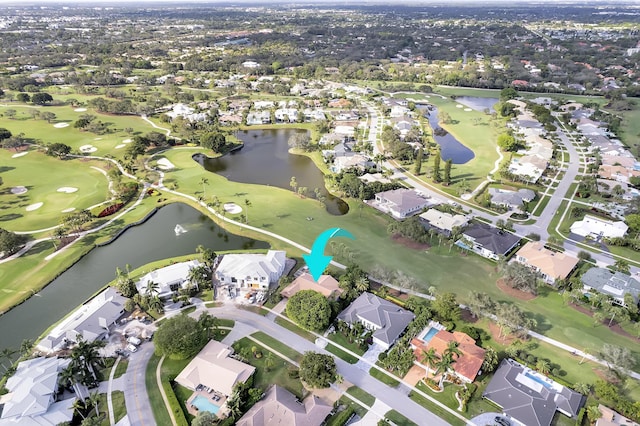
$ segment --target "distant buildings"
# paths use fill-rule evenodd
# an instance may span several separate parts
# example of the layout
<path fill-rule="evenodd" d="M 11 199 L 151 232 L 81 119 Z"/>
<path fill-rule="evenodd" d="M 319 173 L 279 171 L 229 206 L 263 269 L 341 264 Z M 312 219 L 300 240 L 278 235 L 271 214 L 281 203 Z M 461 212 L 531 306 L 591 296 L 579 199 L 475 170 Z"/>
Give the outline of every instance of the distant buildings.
<path fill-rule="evenodd" d="M 581 280 L 585 291 L 594 291 L 611 297 L 613 302 L 621 306 L 626 307 L 624 299 L 625 294 L 630 294 L 637 305 L 640 299 L 640 283 L 629 275 L 618 272 L 614 272 L 604 268 L 591 268 L 582 275 Z"/>

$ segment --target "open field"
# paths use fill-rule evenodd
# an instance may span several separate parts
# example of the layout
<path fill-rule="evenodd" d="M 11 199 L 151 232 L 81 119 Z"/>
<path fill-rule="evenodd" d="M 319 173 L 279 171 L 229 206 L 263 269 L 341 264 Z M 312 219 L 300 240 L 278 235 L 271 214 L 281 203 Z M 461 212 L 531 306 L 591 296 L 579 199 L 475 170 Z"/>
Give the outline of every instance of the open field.
<path fill-rule="evenodd" d="M 26 155 L 13 158 L 16 152 L 12 150 L 0 150 L 0 176 L 4 182 L 0 194 L 0 227 L 13 231 L 32 231 L 58 225 L 65 214 L 63 210 L 73 208 L 78 211 L 105 201 L 109 198 L 107 177 L 91 167 L 97 167 L 104 170 L 106 166 L 105 162 L 93 160 L 79 159 L 62 160 L 48 156 L 35 150 L 23 151 Z M 11 188 L 24 186 L 28 191 L 23 194 L 11 194 Z M 29 206 L 38 205 L 35 203 L 43 203 L 40 208 L 29 211 Z M 59 189 L 78 189 L 74 192 L 59 192 Z"/>

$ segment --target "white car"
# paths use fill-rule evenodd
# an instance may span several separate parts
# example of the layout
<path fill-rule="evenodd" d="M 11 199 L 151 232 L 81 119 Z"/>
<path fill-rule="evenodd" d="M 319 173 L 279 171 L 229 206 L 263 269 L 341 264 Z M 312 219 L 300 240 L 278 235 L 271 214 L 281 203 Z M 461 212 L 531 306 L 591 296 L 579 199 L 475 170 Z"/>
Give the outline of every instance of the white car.
<path fill-rule="evenodd" d="M 127 346 L 127 350 L 128 350 L 133 353 L 137 351 L 138 349 L 137 347 L 132 344 L 130 344 Z"/>

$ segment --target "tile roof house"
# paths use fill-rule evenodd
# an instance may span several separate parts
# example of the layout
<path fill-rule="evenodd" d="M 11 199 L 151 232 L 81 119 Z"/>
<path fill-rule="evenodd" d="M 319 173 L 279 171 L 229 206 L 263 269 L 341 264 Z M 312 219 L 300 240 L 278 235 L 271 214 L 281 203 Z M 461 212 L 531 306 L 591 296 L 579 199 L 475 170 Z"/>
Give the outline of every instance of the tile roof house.
<path fill-rule="evenodd" d="M 525 203 L 532 201 L 535 197 L 535 191 L 528 189 L 521 189 L 517 191 L 502 190 L 497 188 L 489 188 L 489 192 L 491 196 L 491 203 L 504 206 L 510 209 L 522 209 Z"/>
<path fill-rule="evenodd" d="M 465 333 L 457 331 L 451 332 L 444 330 L 440 330 L 427 342 L 418 337 L 412 338 L 411 345 L 419 365 L 429 372 L 429 367 L 419 362 L 422 353 L 429 351 L 432 347 L 438 356 L 442 357 L 450 342 L 454 341 L 459 343 L 458 348 L 461 352 L 461 356 L 456 356 L 455 361 L 452 366 L 454 374 L 462 380 L 470 383 L 474 381 L 480 370 L 483 362 L 486 351 L 475 344 L 475 340 Z M 427 327 L 424 331 L 417 335 L 422 337 L 426 331 L 431 327 Z"/>
<path fill-rule="evenodd" d="M 277 282 L 283 273 L 286 262 L 286 252 L 270 250 L 265 254 L 232 254 L 224 255 L 218 265 L 215 272 L 215 277 L 222 286 L 230 285 L 238 289 L 254 289 L 267 290 L 271 283 Z"/>
<path fill-rule="evenodd" d="M 619 272 L 614 272 L 604 268 L 591 268 L 584 273 L 581 278 L 584 290 L 588 291 L 592 290 L 612 297 L 613 302 L 621 306 L 626 307 L 623 296 L 627 293 L 631 294 L 637 305 L 640 300 L 640 282 L 629 275 Z"/>
<path fill-rule="evenodd" d="M 602 417 L 596 420 L 595 426 L 640 426 L 639 424 L 625 417 L 609 408 L 599 404 L 598 408 L 602 415 Z"/>
<path fill-rule="evenodd" d="M 158 290 L 157 295 L 161 298 L 169 298 L 181 288 L 187 288 L 190 283 L 187 278 L 190 270 L 202 264 L 197 260 L 191 260 L 191 261 L 176 263 L 150 272 L 145 275 L 135 283 L 139 293 L 146 294 L 148 282 L 152 282 L 158 284 Z"/>
<path fill-rule="evenodd" d="M 117 321 L 125 312 L 124 305 L 127 299 L 118 293 L 114 287 L 109 287 L 97 295 L 92 299 L 78 308 L 52 329 L 47 336 L 42 339 L 37 345 L 38 349 L 47 353 L 52 352 L 62 347 L 68 342 L 76 341 L 79 335 L 83 337 L 85 341 L 93 341 L 108 333 L 109 327 Z"/>
<path fill-rule="evenodd" d="M 48 358 L 40 357 L 20 362 L 17 367 L 15 374 L 8 379 L 5 385 L 8 393 L 0 397 L 0 404 L 3 408 L 0 418 L 0 425 L 48 426 L 52 426 L 71 421 L 73 417 L 73 404 L 76 398 L 74 397 L 59 401 L 55 400 L 58 389 L 58 373 L 68 366 L 71 360 L 54 357 Z"/>
<path fill-rule="evenodd" d="M 255 367 L 249 365 L 230 357 L 233 353 L 233 349 L 222 343 L 212 339 L 178 375 L 175 379 L 177 383 L 190 389 L 195 390 L 201 385 L 205 386 L 227 396 L 231 395 L 234 387 L 236 383 L 244 383 L 255 372 Z"/>
<path fill-rule="evenodd" d="M 398 338 L 415 316 L 413 313 L 401 308 L 394 304 L 370 293 L 365 292 L 356 299 L 344 310 L 339 314 L 337 318 L 350 324 L 357 322 L 361 322 L 366 328 L 373 331 L 373 341 L 387 350 Z"/>
<path fill-rule="evenodd" d="M 578 259 L 564 253 L 552 251 L 544 247 L 544 243 L 540 241 L 530 241 L 525 244 L 516 254 L 515 260 L 529 266 L 540 273 L 545 282 L 552 284 L 558 279 L 565 279 L 571 273 L 578 263 Z"/>
<path fill-rule="evenodd" d="M 332 405 L 328 404 L 318 397 L 312 394 L 307 397 L 304 401 L 299 402 L 295 396 L 285 389 L 276 385 L 272 385 L 266 392 L 263 398 L 247 411 L 244 416 L 240 418 L 236 424 L 238 426 L 266 426 L 270 425 L 303 426 L 320 426 L 333 409 Z"/>
<path fill-rule="evenodd" d="M 503 408 L 503 413 L 524 426 L 550 426 L 556 410 L 571 418 L 576 417 L 584 401 L 583 395 L 569 389 L 526 367 L 511 359 L 505 359 L 501 363 L 484 392 L 482 396 Z"/>
<path fill-rule="evenodd" d="M 464 248 L 471 250 L 480 255 L 488 259 L 497 260 L 502 256 L 506 255 L 520 242 L 520 237 L 503 230 L 484 224 L 475 224 L 463 232 L 463 241 L 459 245 Z"/>
<path fill-rule="evenodd" d="M 580 236 L 593 238 L 597 240 L 604 238 L 624 237 L 629 227 L 622 221 L 615 221 L 604 219 L 590 215 L 585 215 L 583 220 L 574 222 L 570 228 L 571 232 Z"/>
<path fill-rule="evenodd" d="M 289 298 L 299 291 L 306 290 L 314 290 L 324 295 L 326 298 L 337 299 L 343 291 L 339 286 L 339 282 L 330 275 L 321 275 L 317 282 L 313 278 L 310 274 L 304 273 L 298 277 L 289 285 L 280 292 L 283 297 Z"/>
<path fill-rule="evenodd" d="M 469 220 L 466 215 L 457 214 L 453 215 L 453 214 L 444 212 L 434 209 L 430 209 L 419 216 L 423 225 L 427 228 L 433 228 L 439 232 L 448 236 L 451 235 L 452 230 L 457 227 L 462 228 L 469 224 Z"/>
<path fill-rule="evenodd" d="M 429 200 L 414 190 L 402 188 L 398 189 L 386 191 L 375 194 L 374 204 L 372 203 L 373 207 L 390 214 L 395 218 L 400 219 L 404 219 L 417 213 L 431 204 Z"/>

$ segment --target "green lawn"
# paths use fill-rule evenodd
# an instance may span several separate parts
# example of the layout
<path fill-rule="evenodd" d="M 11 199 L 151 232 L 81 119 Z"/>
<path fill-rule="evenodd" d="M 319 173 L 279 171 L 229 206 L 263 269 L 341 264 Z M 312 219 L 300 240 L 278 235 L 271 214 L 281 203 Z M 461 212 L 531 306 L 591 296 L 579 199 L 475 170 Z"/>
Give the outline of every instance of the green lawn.
<path fill-rule="evenodd" d="M 122 419 L 127 413 L 125 402 L 124 393 L 121 391 L 113 391 L 112 394 L 112 401 L 115 420 L 116 423 Z"/>
<path fill-rule="evenodd" d="M 154 417 L 156 425 L 163 426 L 173 426 L 171 421 L 156 381 L 156 370 L 160 357 L 153 355 L 148 363 L 145 375 L 145 380 L 147 392 Z"/>
<path fill-rule="evenodd" d="M 394 423 L 398 426 L 415 426 L 417 425 L 408 419 L 403 415 L 397 411 L 395 410 L 391 410 L 385 414 L 385 417 Z"/>
<path fill-rule="evenodd" d="M 464 426 L 465 422 L 454 416 L 447 411 L 412 390 L 409 395 L 412 400 L 426 408 L 450 424 L 455 426 L 459 425 Z M 455 387 L 450 384 L 445 384 L 445 389 L 442 393 L 438 393 L 430 391 L 427 386 L 420 383 L 416 386 L 418 388 L 427 394 L 435 398 L 450 408 L 457 410 L 458 405 L 454 395 L 455 391 Z"/>
<path fill-rule="evenodd" d="M 102 173 L 92 168 L 93 166 L 105 170 L 107 166 L 103 161 L 73 159 L 63 160 L 48 156 L 36 150 L 25 151 L 26 155 L 14 159 L 15 151 L 0 149 L 0 176 L 4 182 L 0 194 L 0 227 L 13 231 L 32 231 L 58 225 L 65 214 L 63 210 L 70 208 L 81 210 L 105 201 L 110 197 L 108 193 L 108 180 Z M 11 188 L 19 186 L 27 188 L 26 194 L 15 195 L 10 192 Z M 77 192 L 69 193 L 57 192 L 64 187 L 77 188 Z M 41 207 L 28 211 L 28 207 L 37 203 L 43 203 Z"/>
<path fill-rule="evenodd" d="M 125 358 L 121 358 L 116 368 L 114 375 L 114 379 L 118 378 L 125 374 L 128 367 L 129 360 Z"/>
<path fill-rule="evenodd" d="M 399 379 L 397 380 L 393 378 L 379 370 L 373 367 L 372 367 L 369 372 L 370 375 L 375 378 L 392 387 L 394 387 L 400 384 Z"/>
<path fill-rule="evenodd" d="M 359 355 L 363 355 L 367 350 L 360 347 L 360 346 L 354 343 L 349 341 L 341 332 L 337 331 L 328 335 L 328 339 Z"/>
<path fill-rule="evenodd" d="M 311 333 L 301 328 L 295 324 L 285 319 L 280 317 L 276 317 L 275 322 L 279 325 L 293 332 L 310 341 L 315 342 L 316 336 Z"/>
<path fill-rule="evenodd" d="M 360 388 L 356 386 L 351 386 L 347 391 L 350 395 L 356 398 L 366 405 L 370 407 L 376 402 L 376 398 Z"/>
<path fill-rule="evenodd" d="M 263 343 L 267 346 L 289 358 L 297 362 L 300 362 L 302 358 L 301 354 L 282 342 L 260 331 L 252 334 L 251 336 L 256 339 Z"/>
<path fill-rule="evenodd" d="M 260 345 L 246 338 L 242 338 L 233 344 L 236 353 L 240 353 L 243 348 L 250 348 L 257 345 L 264 355 L 260 358 L 251 357 L 247 362 L 256 368 L 254 376 L 254 387 L 258 387 L 265 390 L 274 383 L 285 388 L 302 400 L 306 394 L 299 379 L 293 379 L 289 377 L 288 370 L 291 364 L 274 354 L 275 364 L 268 372 L 265 365 L 265 359 L 269 351 Z"/>
<path fill-rule="evenodd" d="M 329 352 L 335 355 L 345 361 L 351 364 L 355 364 L 358 362 L 358 358 L 333 345 L 333 344 L 329 343 L 326 347 L 325 349 Z"/>

